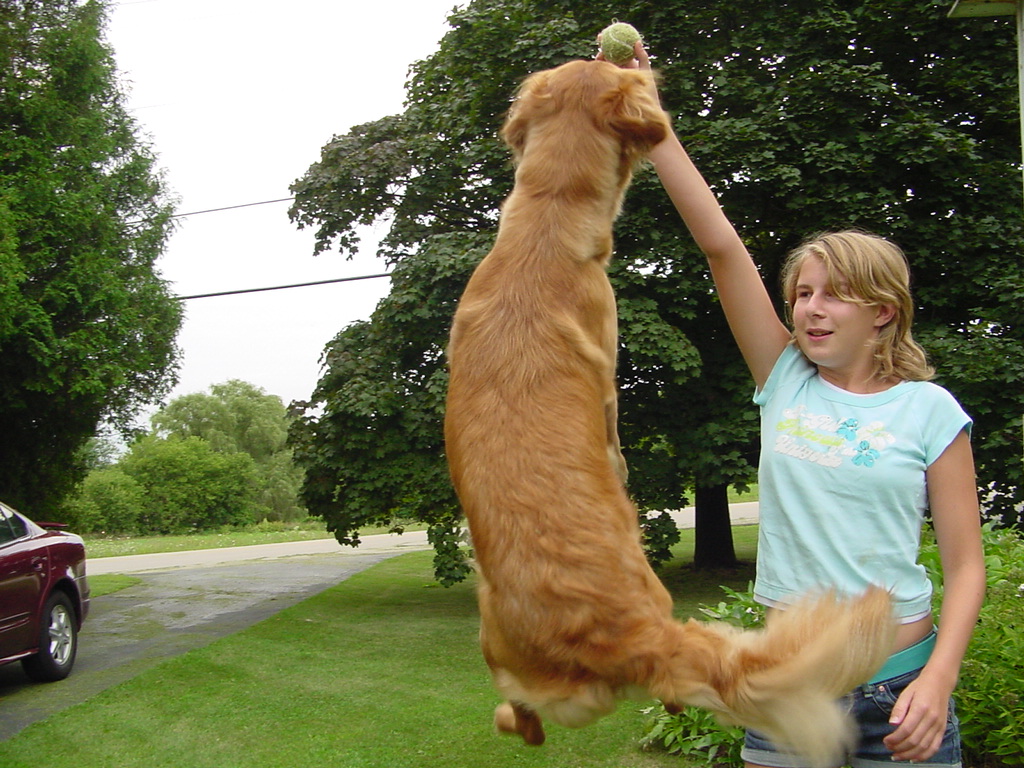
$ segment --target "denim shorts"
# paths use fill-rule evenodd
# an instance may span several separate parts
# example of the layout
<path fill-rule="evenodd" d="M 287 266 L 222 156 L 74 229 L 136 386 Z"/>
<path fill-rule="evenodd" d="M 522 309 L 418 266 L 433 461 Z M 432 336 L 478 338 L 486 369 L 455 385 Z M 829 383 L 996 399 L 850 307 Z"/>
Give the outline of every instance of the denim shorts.
<path fill-rule="evenodd" d="M 917 678 L 921 670 L 917 669 L 889 679 L 864 685 L 844 697 L 843 702 L 854 717 L 859 735 L 859 744 L 847 758 L 848 764 L 854 768 L 875 768 L 910 763 L 894 762 L 890 753 L 881 740 L 895 729 L 888 721 L 897 699 L 906 687 Z M 807 764 L 788 752 L 778 750 L 761 734 L 748 729 L 741 757 L 749 763 L 774 768 L 804 768 Z M 913 763 L 915 768 L 961 768 L 961 749 L 959 727 L 951 698 L 949 705 L 946 729 L 941 747 L 927 762 Z"/>

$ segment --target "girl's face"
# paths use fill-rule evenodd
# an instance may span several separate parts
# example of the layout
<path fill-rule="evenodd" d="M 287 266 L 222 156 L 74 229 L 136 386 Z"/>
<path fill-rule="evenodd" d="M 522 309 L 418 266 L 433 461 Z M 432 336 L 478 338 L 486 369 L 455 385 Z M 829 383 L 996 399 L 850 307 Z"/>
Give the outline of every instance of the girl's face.
<path fill-rule="evenodd" d="M 880 329 L 894 317 L 894 309 L 889 305 L 866 306 L 839 298 L 834 294 L 824 262 L 818 257 L 812 256 L 805 259 L 799 269 L 792 312 L 796 342 L 806 357 L 818 366 L 819 372 L 825 379 L 845 389 L 856 391 L 863 390 L 874 375 L 873 343 Z"/>

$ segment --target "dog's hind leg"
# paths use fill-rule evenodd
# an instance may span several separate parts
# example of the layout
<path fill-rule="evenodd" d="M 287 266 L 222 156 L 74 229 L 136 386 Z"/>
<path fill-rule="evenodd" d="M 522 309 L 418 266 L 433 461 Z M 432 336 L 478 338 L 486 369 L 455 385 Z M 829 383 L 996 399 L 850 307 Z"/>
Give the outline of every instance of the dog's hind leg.
<path fill-rule="evenodd" d="M 545 735 L 542 723 L 536 712 L 524 705 L 516 702 L 504 702 L 496 708 L 494 722 L 499 732 L 520 735 L 526 744 L 537 747 L 545 742 Z"/>

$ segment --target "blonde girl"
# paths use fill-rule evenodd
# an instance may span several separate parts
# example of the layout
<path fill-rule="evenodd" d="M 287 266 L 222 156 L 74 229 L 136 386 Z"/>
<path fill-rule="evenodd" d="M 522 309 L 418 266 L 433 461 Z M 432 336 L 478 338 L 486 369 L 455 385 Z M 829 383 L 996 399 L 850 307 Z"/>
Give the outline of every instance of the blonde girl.
<path fill-rule="evenodd" d="M 856 768 L 906 761 L 924 765 L 959 766 L 959 736 L 951 696 L 982 600 L 985 581 L 970 434 L 971 421 L 950 393 L 929 381 L 933 372 L 910 332 L 913 312 L 906 259 L 896 245 L 868 233 L 849 231 L 816 235 L 794 251 L 785 267 L 783 285 L 789 326 L 779 319 L 753 260 L 676 136 L 669 136 L 650 156 L 665 188 L 708 262 L 728 323 L 755 382 L 755 401 L 761 408 L 762 437 L 759 476 L 761 519 L 755 598 L 780 611 L 803 592 L 831 588 L 850 595 L 878 583 L 892 592 L 899 627 L 892 657 L 877 677 L 847 697 L 860 731 L 860 742 L 848 762 Z M 931 611 L 931 586 L 916 557 L 925 513 L 932 517 L 944 571 L 944 599 L 937 623 Z M 801 768 L 801 762 L 751 731 L 743 752 L 748 767 Z M 637 43 L 635 66 L 650 67 L 646 51 Z"/>

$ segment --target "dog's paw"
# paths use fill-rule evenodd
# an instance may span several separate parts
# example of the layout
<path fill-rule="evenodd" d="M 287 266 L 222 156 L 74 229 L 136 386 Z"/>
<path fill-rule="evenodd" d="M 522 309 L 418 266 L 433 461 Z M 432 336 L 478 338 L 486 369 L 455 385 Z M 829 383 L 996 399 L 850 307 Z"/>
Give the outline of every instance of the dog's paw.
<path fill-rule="evenodd" d="M 676 715 L 680 714 L 683 710 L 683 706 L 680 705 L 674 702 L 662 701 L 662 704 L 667 713 L 671 715 Z"/>
<path fill-rule="evenodd" d="M 545 742 L 545 733 L 539 716 L 531 710 L 521 705 L 505 702 L 496 707 L 494 718 L 495 726 L 499 732 L 520 735 L 526 744 L 537 747 Z"/>

